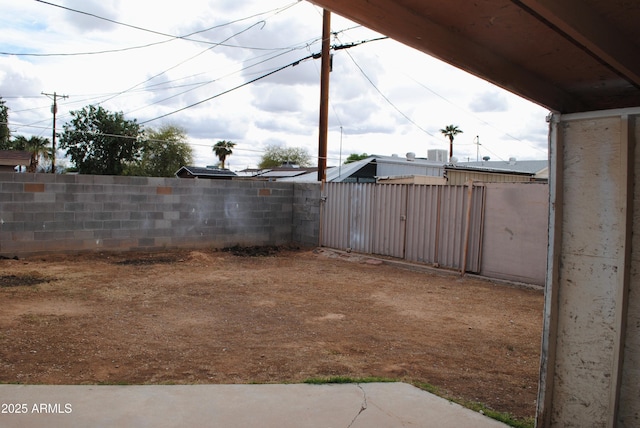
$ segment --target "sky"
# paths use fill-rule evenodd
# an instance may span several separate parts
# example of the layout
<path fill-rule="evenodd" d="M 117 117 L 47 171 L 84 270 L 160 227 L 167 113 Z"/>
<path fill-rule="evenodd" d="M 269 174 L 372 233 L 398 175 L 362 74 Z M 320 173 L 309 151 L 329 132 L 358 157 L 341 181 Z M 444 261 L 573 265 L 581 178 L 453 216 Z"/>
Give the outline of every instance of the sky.
<path fill-rule="evenodd" d="M 320 59 L 304 59 L 321 52 L 322 9 L 306 1 L 278 0 L 182 0 L 174 3 L 149 0 L 0 0 L 2 36 L 0 40 L 0 95 L 9 109 L 9 124 L 12 135 L 52 137 L 51 93 L 59 95 L 56 128 L 59 133 L 73 112 L 94 104 L 142 124 L 146 130 L 174 124 L 185 129 L 194 152 L 194 166 L 216 165 L 219 161 L 211 150 L 216 141 L 227 140 L 237 143 L 225 166 L 236 171 L 257 166 L 267 146 L 304 147 L 311 154 L 313 164 L 317 165 L 320 86 Z M 405 156 L 409 152 L 425 158 L 429 149 L 449 150 L 449 143 L 439 130 L 453 124 L 463 131 L 454 140 L 454 156 L 461 161 L 473 161 L 488 156 L 493 160 L 524 159 L 547 159 L 548 110 L 429 56 L 332 13 L 332 46 L 355 45 L 334 52 L 330 84 L 328 166 L 339 165 L 350 153 Z M 57 163 L 63 162 L 64 152 L 58 152 Z"/>

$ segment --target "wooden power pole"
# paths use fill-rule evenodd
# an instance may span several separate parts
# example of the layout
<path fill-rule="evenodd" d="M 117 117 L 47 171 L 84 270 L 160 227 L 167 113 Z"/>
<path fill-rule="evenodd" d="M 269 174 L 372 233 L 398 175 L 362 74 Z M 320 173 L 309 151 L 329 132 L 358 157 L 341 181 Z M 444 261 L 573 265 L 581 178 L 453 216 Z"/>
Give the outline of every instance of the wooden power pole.
<path fill-rule="evenodd" d="M 324 182 L 326 178 L 327 150 L 328 132 L 329 96 L 329 87 L 331 63 L 330 52 L 331 22 L 331 12 L 324 8 L 323 15 L 322 52 L 321 57 L 321 85 L 319 122 L 319 135 L 318 158 L 318 181 Z"/>
<path fill-rule="evenodd" d="M 42 94 L 52 99 L 53 103 L 51 109 L 53 116 L 53 122 L 52 145 L 52 159 L 51 157 L 52 163 L 51 171 L 54 175 L 56 167 L 55 165 L 56 153 L 56 125 L 57 103 L 57 99 L 62 98 L 64 99 L 69 97 L 66 95 L 59 95 L 55 92 L 52 94 L 42 92 Z"/>

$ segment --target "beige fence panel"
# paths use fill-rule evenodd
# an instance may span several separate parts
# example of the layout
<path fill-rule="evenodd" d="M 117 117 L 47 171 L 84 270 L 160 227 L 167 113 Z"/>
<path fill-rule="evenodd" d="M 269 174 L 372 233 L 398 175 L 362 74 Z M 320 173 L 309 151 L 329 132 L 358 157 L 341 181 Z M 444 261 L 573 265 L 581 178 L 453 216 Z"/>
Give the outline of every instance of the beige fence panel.
<path fill-rule="evenodd" d="M 465 189 L 463 186 L 442 186 L 440 197 L 439 236 L 437 251 L 437 259 L 434 261 L 443 267 L 458 269 L 461 267 L 462 247 L 462 243 L 464 235 Z"/>
<path fill-rule="evenodd" d="M 373 253 L 383 255 L 402 258 L 404 257 L 405 250 L 407 195 L 407 185 L 391 184 L 386 184 L 382 185 L 375 185 L 373 221 L 374 227 L 373 231 L 374 243 Z"/>
<path fill-rule="evenodd" d="M 466 250 L 466 272 L 480 272 L 481 244 L 484 209 L 484 187 L 473 186 L 470 200 L 467 186 L 413 186 L 410 192 L 407 224 L 406 260 L 434 264 L 444 267 L 461 270 Z M 468 234 L 466 233 L 467 223 L 469 228 Z"/>
<path fill-rule="evenodd" d="M 486 211 L 484 221 L 484 233 L 482 239 L 482 249 L 483 253 L 481 274 L 485 276 L 540 285 L 545 285 L 548 227 L 549 197 L 548 184 L 531 182 L 514 185 L 510 183 L 486 183 Z"/>
<path fill-rule="evenodd" d="M 414 262 L 437 265 L 461 271 L 466 249 L 466 272 L 474 272 L 496 278 L 513 279 L 535 284 L 543 284 L 546 265 L 546 223 L 548 204 L 548 188 L 546 184 L 524 183 L 474 184 L 469 204 L 468 186 L 329 183 L 325 185 L 327 201 L 323 204 L 322 245 L 339 249 L 350 248 L 358 252 L 393 256 Z"/>
<path fill-rule="evenodd" d="M 406 260 L 432 264 L 436 263 L 438 253 L 440 206 L 440 195 L 442 186 L 429 185 L 425 186 L 410 186 L 408 195 L 407 220 Z"/>

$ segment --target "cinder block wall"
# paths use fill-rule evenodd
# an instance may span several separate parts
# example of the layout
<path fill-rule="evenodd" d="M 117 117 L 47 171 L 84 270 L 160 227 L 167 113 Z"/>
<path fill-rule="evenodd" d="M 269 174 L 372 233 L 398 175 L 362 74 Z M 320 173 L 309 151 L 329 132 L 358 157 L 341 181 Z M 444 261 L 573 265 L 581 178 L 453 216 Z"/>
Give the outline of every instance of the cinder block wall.
<path fill-rule="evenodd" d="M 319 246 L 320 210 L 320 185 L 315 183 L 295 183 L 293 190 L 293 217 L 292 242 L 305 246 Z"/>
<path fill-rule="evenodd" d="M 273 182 L 106 176 L 35 174 L 0 173 L 0 255 L 9 257 L 33 255 L 56 252 L 152 249 L 187 247 L 222 247 L 236 245 L 278 245 L 292 243 L 304 245 L 316 245 L 318 241 L 320 185 Z"/>

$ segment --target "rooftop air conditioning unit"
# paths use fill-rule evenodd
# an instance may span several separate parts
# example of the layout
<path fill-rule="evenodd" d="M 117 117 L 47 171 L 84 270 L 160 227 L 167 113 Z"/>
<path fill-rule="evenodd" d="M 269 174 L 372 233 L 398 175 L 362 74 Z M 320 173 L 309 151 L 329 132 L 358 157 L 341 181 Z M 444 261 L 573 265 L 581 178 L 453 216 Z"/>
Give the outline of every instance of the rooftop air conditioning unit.
<path fill-rule="evenodd" d="M 446 163 L 448 159 L 448 152 L 447 150 L 437 149 L 431 149 L 427 151 L 429 152 L 427 157 L 429 161 L 439 162 Z"/>

